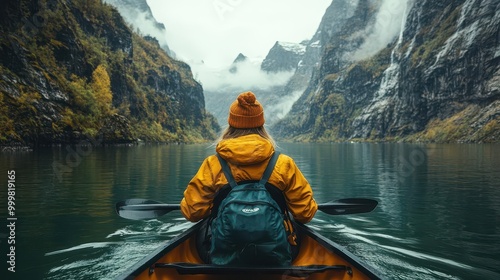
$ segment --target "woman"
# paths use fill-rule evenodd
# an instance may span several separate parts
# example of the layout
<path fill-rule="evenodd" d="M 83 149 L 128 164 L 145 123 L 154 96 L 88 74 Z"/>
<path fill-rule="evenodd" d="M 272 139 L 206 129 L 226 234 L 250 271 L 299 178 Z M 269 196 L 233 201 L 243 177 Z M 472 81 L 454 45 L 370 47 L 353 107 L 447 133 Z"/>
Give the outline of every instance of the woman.
<path fill-rule="evenodd" d="M 245 92 L 240 94 L 230 107 L 228 121 L 229 126 L 223 133 L 216 146 L 216 153 L 229 164 L 230 171 L 236 182 L 259 180 L 262 176 L 270 159 L 275 152 L 275 143 L 264 127 L 265 122 L 263 108 L 252 92 Z M 181 211 L 185 218 L 193 222 L 200 220 L 209 216 L 213 207 L 214 197 L 229 182 L 224 174 L 219 159 L 215 154 L 206 158 L 197 173 L 189 183 L 184 193 L 184 197 L 181 202 Z M 317 205 L 314 199 L 311 187 L 293 160 L 288 156 L 280 154 L 268 182 L 280 190 L 285 199 L 288 210 L 296 221 L 306 223 L 312 219 L 317 210 Z"/>

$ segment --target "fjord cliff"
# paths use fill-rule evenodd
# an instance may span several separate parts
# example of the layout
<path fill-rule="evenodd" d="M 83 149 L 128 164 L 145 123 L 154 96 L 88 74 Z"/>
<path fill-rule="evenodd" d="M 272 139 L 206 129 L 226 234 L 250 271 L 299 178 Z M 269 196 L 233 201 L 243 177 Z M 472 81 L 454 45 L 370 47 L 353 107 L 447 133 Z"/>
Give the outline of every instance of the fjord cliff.
<path fill-rule="evenodd" d="M 0 142 L 4 144 L 47 145 L 62 143 L 75 143 L 90 138 L 99 138 L 101 143 L 133 142 L 139 139 L 158 142 L 195 142 L 214 138 L 218 126 L 212 116 L 206 113 L 202 87 L 193 79 L 189 65 L 170 58 L 153 38 L 145 39 L 130 30 L 116 9 L 97 0 L 79 1 L 66 1 L 6 0 L 0 14 L 0 108 Z"/>
<path fill-rule="evenodd" d="M 307 40 L 298 44 L 294 43 L 282 42 L 277 41 L 273 47 L 270 50 L 266 57 L 262 62 L 261 69 L 268 72 L 295 71 L 299 62 L 301 61 L 306 49 L 308 41 Z"/>
<path fill-rule="evenodd" d="M 167 53 L 171 57 L 175 58 L 175 53 L 170 49 L 166 40 L 166 28 L 164 24 L 157 21 L 154 16 L 146 0 L 104 0 L 102 1 L 116 8 L 127 23 L 144 35 L 156 38 L 161 46 Z"/>
<path fill-rule="evenodd" d="M 312 141 L 379 140 L 426 141 L 441 142 L 500 142 L 500 3 L 496 1 L 453 0 L 444 2 L 428 1 L 401 1 L 398 14 L 383 6 L 385 2 L 334 0 L 328 9 L 318 30 L 324 30 L 328 24 L 337 26 L 327 32 L 321 32 L 325 44 L 321 46 L 319 64 L 310 68 L 312 73 L 307 88 L 287 116 L 272 128 L 280 137 Z M 393 23 L 384 28 L 384 24 L 392 20 L 400 28 L 385 46 L 380 41 L 384 34 L 389 33 Z M 341 13 L 343 17 L 334 17 L 334 12 Z"/>

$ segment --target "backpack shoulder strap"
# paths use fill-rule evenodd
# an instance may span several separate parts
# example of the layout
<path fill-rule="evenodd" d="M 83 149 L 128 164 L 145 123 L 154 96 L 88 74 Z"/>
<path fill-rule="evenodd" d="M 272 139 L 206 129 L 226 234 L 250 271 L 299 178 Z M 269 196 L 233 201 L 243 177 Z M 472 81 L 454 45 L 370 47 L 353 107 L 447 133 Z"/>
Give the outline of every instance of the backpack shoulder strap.
<path fill-rule="evenodd" d="M 275 151 L 268 163 L 268 164 L 259 182 L 260 183 L 263 185 L 265 185 L 268 181 L 273 171 L 278 158 L 280 153 L 277 151 Z"/>
<path fill-rule="evenodd" d="M 268 163 L 268 164 L 259 182 L 263 185 L 267 184 L 266 183 L 269 179 L 273 171 L 278 158 L 280 153 L 276 151 L 275 151 Z M 217 157 L 221 165 L 222 169 L 223 172 L 231 187 L 234 188 L 237 184 L 232 174 L 229 166 L 225 160 L 218 154 L 216 154 Z"/>
<path fill-rule="evenodd" d="M 217 156 L 222 168 L 222 170 L 232 189 L 233 188 L 237 185 L 237 184 L 233 176 L 232 175 L 230 168 L 225 160 L 217 153 L 216 156 Z"/>

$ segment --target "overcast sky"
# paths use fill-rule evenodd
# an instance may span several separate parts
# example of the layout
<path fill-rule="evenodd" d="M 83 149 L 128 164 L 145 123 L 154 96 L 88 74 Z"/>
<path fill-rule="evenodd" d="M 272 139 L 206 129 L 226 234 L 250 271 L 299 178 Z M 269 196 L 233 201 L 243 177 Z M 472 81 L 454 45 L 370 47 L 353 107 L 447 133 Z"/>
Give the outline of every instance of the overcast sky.
<path fill-rule="evenodd" d="M 156 19 L 166 25 L 168 46 L 177 54 L 179 59 L 189 63 L 204 61 L 205 66 L 217 68 L 229 66 L 240 52 L 249 57 L 263 59 L 276 41 L 299 42 L 305 39 L 310 39 L 314 34 L 326 9 L 332 0 L 274 0 L 270 1 L 262 0 L 147 0 Z"/>

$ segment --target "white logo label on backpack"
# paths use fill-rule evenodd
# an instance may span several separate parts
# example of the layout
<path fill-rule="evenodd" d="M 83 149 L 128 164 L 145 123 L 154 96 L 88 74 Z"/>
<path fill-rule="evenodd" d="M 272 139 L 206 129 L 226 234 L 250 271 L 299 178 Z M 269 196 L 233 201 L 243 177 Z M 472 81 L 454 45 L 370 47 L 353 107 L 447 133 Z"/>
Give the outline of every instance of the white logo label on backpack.
<path fill-rule="evenodd" d="M 259 211 L 261 209 L 257 207 L 253 208 L 245 208 L 241 210 L 242 212 L 247 213 L 254 213 Z"/>

